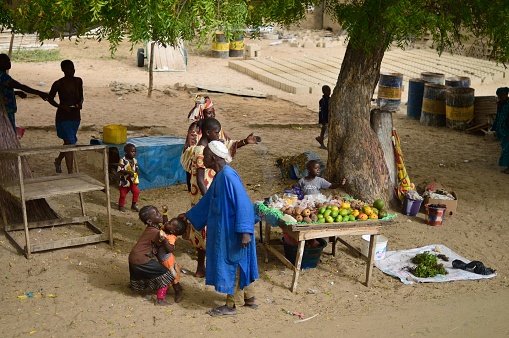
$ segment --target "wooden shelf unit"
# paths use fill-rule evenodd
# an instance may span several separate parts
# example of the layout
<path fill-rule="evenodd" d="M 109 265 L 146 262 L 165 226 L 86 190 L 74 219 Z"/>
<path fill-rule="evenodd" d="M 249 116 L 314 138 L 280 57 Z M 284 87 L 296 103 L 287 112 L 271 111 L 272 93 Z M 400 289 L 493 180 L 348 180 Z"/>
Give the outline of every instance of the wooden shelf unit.
<path fill-rule="evenodd" d="M 5 234 L 16 247 L 21 252 L 28 258 L 35 252 L 107 241 L 112 247 L 113 241 L 111 218 L 111 210 L 108 171 L 108 148 L 104 145 L 90 145 L 80 146 L 63 146 L 36 148 L 0 150 L 0 160 L 17 160 L 18 180 L 9 182 L 1 182 L 2 188 L 13 196 L 20 200 L 22 212 L 23 223 L 15 224 L 9 224 L 2 206 L 0 208 L 4 225 Z M 101 151 L 103 156 L 103 172 L 104 176 L 103 183 L 79 171 L 77 156 L 74 156 L 74 164 L 75 174 L 61 174 L 47 177 L 25 178 L 22 169 L 23 157 L 34 155 L 48 154 L 58 152 L 79 152 L 82 151 Z M 26 201 L 42 199 L 70 194 L 79 194 L 82 216 L 78 217 L 60 218 L 36 222 L 28 222 Z M 33 229 L 78 224 L 83 224 L 95 234 L 91 235 L 46 242 L 39 242 L 31 245 L 29 231 Z M 108 232 L 104 233 L 92 223 L 92 218 L 86 215 L 83 193 L 93 191 L 104 191 L 106 196 L 106 203 L 108 223 Z M 13 236 L 13 232 L 23 230 L 25 234 L 25 243 L 21 243 Z"/>

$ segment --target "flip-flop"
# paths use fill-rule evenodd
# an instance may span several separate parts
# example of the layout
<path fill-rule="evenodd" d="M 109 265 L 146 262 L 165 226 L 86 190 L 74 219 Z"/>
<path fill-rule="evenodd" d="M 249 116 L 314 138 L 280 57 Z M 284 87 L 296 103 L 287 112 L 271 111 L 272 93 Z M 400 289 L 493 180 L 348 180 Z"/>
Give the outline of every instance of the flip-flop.
<path fill-rule="evenodd" d="M 231 311 L 230 308 L 225 305 L 207 311 L 207 314 L 214 317 L 225 316 L 233 316 L 237 314 L 236 311 L 236 310 L 233 312 L 224 312 L 227 311 Z"/>
<path fill-rule="evenodd" d="M 62 173 L 62 171 L 61 164 L 58 164 L 55 160 L 54 163 L 56 173 Z"/>
<path fill-rule="evenodd" d="M 246 303 L 242 306 L 250 308 L 254 310 L 255 310 L 260 306 L 257 304 L 248 304 Z"/>
<path fill-rule="evenodd" d="M 328 148 L 326 146 L 322 146 L 322 145 L 318 148 L 327 150 Z"/>

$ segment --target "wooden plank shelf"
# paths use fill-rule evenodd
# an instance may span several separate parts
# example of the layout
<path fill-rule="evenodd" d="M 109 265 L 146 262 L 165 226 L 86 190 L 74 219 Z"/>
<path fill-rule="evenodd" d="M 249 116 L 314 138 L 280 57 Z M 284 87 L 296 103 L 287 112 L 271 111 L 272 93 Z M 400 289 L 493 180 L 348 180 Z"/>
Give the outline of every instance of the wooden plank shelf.
<path fill-rule="evenodd" d="M 74 174 L 62 175 L 46 177 L 40 177 L 32 179 L 27 179 L 23 181 L 25 198 L 26 201 L 76 193 L 90 192 L 104 189 L 105 184 L 81 173 L 76 173 Z M 18 198 L 21 197 L 19 182 L 9 182 L 2 186 L 10 193 Z"/>
<path fill-rule="evenodd" d="M 0 160 L 16 160 L 17 166 L 17 180 L 12 182 L 0 182 L 3 189 L 20 201 L 23 220 L 22 224 L 10 224 L 5 216 L 5 205 L 0 205 L 0 209 L 4 225 L 5 235 L 21 253 L 30 258 L 31 253 L 36 252 L 108 241 L 111 247 L 113 243 L 108 167 L 107 146 L 101 145 L 71 146 L 60 146 L 18 149 L 6 149 L 0 150 Z M 102 152 L 103 162 L 103 183 L 79 171 L 77 157 L 73 156 L 75 173 L 33 178 L 23 170 L 23 163 L 26 157 L 32 155 L 50 154 L 57 152 L 70 152 L 74 153 L 81 151 L 95 151 Z M 79 196 L 82 216 L 61 218 L 28 223 L 27 201 L 67 195 L 78 194 Z M 94 234 L 58 240 L 34 243 L 30 242 L 30 229 L 74 225 L 83 224 Z M 108 232 L 103 233 L 101 229 L 90 222 L 92 218 L 86 215 L 83 192 L 101 191 L 105 192 Z M 13 234 L 17 231 L 24 231 L 25 240 L 21 241 L 19 237 Z"/>

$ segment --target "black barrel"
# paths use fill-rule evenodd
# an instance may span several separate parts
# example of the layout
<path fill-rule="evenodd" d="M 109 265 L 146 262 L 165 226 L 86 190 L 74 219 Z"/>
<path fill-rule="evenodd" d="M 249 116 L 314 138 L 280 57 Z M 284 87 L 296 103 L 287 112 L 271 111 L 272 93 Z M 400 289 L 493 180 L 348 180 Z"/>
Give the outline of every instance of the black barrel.
<path fill-rule="evenodd" d="M 402 85 L 403 79 L 403 75 L 399 73 L 381 73 L 378 86 L 377 105 L 382 109 L 387 110 L 394 111 L 398 110 L 401 100 Z"/>
<path fill-rule="evenodd" d="M 410 118 L 420 120 L 423 98 L 424 88 L 426 81 L 418 78 L 414 78 L 409 80 L 408 93 L 407 112 L 407 116 Z"/>
<path fill-rule="evenodd" d="M 242 35 L 238 35 L 233 37 L 229 44 L 229 56 L 232 57 L 242 57 L 244 52 L 244 36 Z"/>
<path fill-rule="evenodd" d="M 445 77 L 445 75 L 441 73 L 427 72 L 422 72 L 421 75 L 421 79 L 422 79 L 430 83 L 438 84 L 440 85 L 444 85 Z"/>
<path fill-rule="evenodd" d="M 426 83 L 424 88 L 422 108 L 421 111 L 420 124 L 424 125 L 433 126 L 446 126 L 446 93 L 447 86 L 443 85 L 436 84 L 430 83 Z"/>
<path fill-rule="evenodd" d="M 449 77 L 445 79 L 445 85 L 451 87 L 470 87 L 471 82 L 469 77 L 465 77 L 455 76 L 453 77 Z"/>
<path fill-rule="evenodd" d="M 464 130 L 472 126 L 474 119 L 474 113 L 475 91 L 473 88 L 456 87 L 454 88 L 448 88 L 446 91 L 446 123 L 449 128 L 453 129 Z"/>
<path fill-rule="evenodd" d="M 229 54 L 229 44 L 226 40 L 224 33 L 220 31 L 216 31 L 216 33 L 213 39 L 212 44 L 212 57 L 215 58 L 228 58 Z"/>

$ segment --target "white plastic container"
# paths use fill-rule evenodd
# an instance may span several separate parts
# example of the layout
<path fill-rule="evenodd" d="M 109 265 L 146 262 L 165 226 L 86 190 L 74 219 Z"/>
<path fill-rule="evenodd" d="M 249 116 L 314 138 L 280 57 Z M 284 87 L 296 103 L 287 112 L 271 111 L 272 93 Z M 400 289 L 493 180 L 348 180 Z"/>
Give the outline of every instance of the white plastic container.
<path fill-rule="evenodd" d="M 376 238 L 376 242 L 374 260 L 381 260 L 385 258 L 386 251 L 388 240 L 385 236 L 381 235 L 377 235 Z M 362 235 L 361 248 L 361 252 L 364 256 L 368 257 L 368 253 L 370 240 L 370 235 Z"/>

